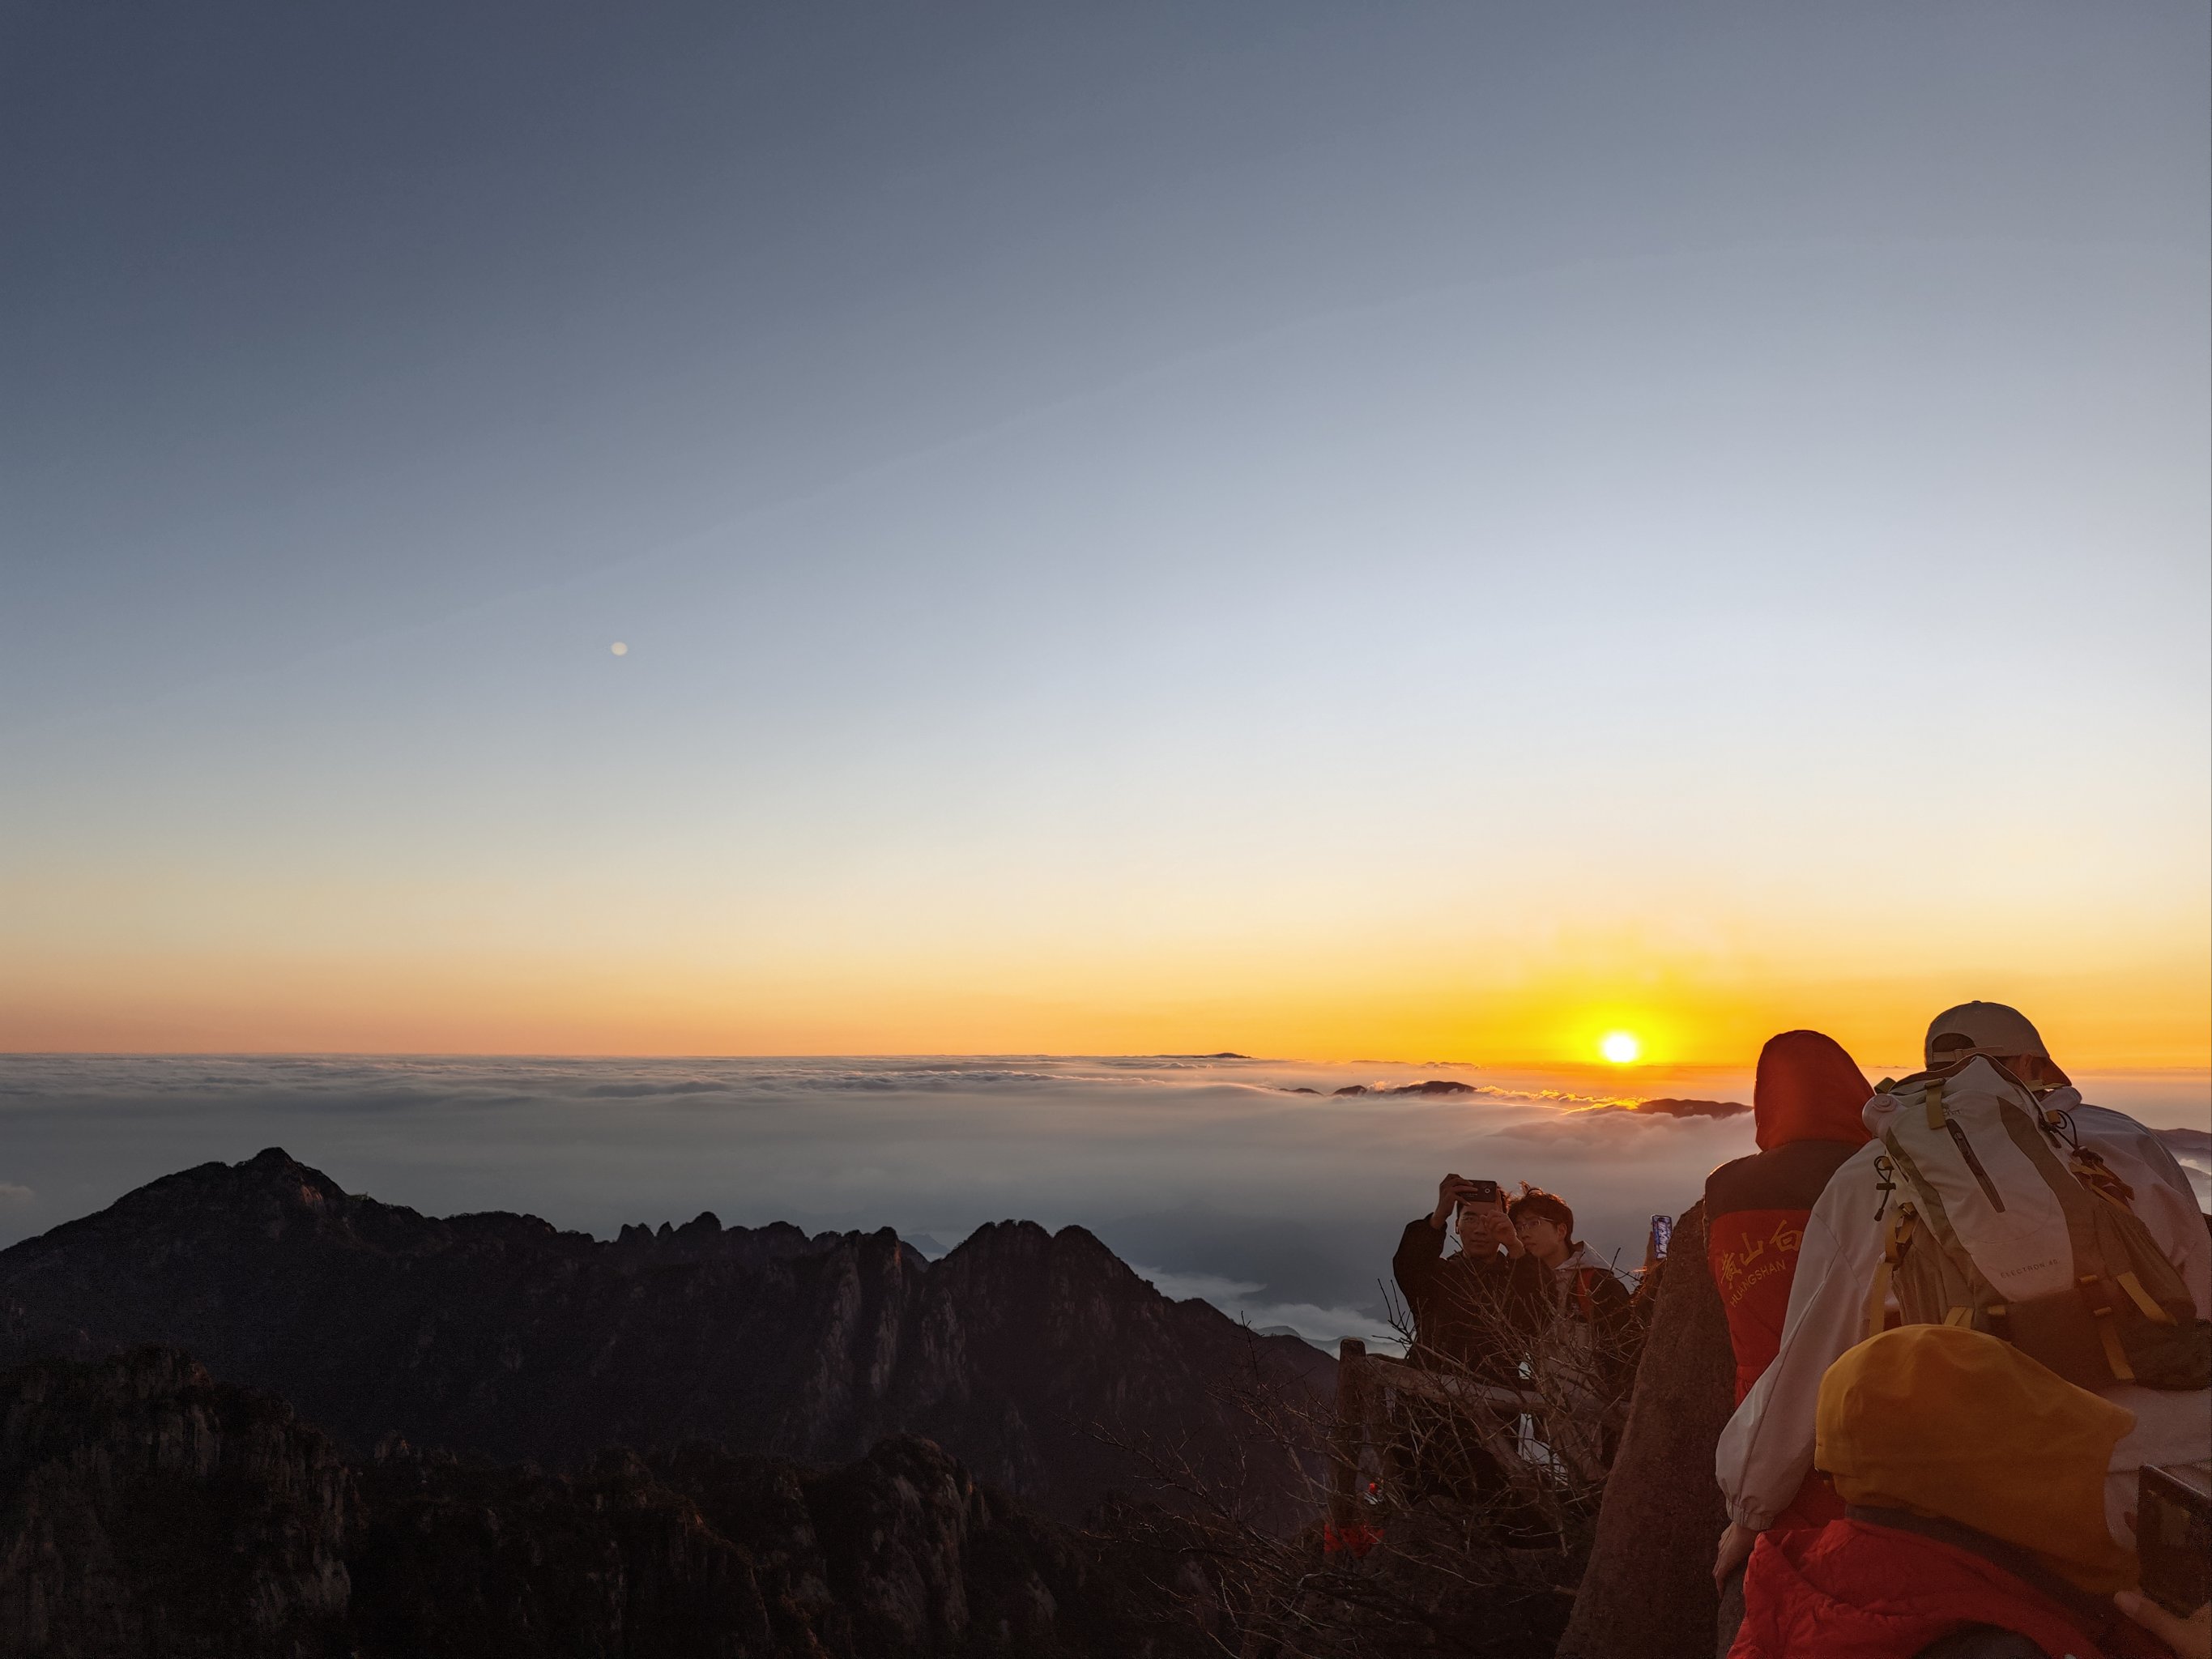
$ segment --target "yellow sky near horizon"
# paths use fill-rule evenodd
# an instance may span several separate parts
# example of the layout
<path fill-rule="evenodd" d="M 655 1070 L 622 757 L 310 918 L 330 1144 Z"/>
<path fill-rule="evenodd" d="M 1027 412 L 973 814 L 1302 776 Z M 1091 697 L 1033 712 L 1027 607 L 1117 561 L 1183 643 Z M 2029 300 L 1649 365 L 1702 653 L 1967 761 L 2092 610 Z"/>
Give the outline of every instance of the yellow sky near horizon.
<path fill-rule="evenodd" d="M 1912 1054 L 1936 1011 L 1975 997 L 2021 1006 L 2070 1066 L 2212 1065 L 2212 928 L 2194 813 L 2143 790 L 2170 817 L 2149 836 L 2081 792 L 2031 833 L 1966 812 L 1939 837 L 1912 816 L 1879 809 L 1804 817 L 1786 838 L 1705 814 L 1641 820 L 1563 787 L 1559 816 L 1486 814 L 1475 801 L 1317 820 L 1285 810 L 1261 824 L 1180 803 L 1177 817 L 1143 823 L 1079 798 L 1057 818 L 975 812 L 958 835 L 831 813 L 736 853 L 718 836 L 740 805 L 706 802 L 684 823 L 609 822 L 582 841 L 490 840 L 476 823 L 428 825 L 416 844 L 250 825 L 235 842 L 133 826 L 122 844 L 62 846 L 0 879 L 0 1050 L 58 1051 L 708 1054 L 1239 1052 L 1289 1058 L 1553 1065 L 1593 1062 L 1607 1031 L 1634 1032 L 1649 1065 L 1744 1065 L 1777 1030 L 1820 1028 L 1878 1066 Z"/>
<path fill-rule="evenodd" d="M 1184 815 L 1134 845 L 1121 825 L 979 817 L 957 841 L 892 822 L 843 847 L 788 836 L 738 859 L 714 837 L 732 809 L 698 811 L 696 825 L 615 823 L 580 846 L 491 845 L 466 824 L 413 846 L 257 830 L 246 848 L 133 831 L 125 844 L 65 847 L 0 878 L 0 1049 L 20 1051 L 711 1054 L 1238 1052 L 1292 1058 L 1553 1065 L 1592 1062 L 1607 1031 L 1633 1031 L 1650 1065 L 1746 1064 L 1773 1031 L 1811 1025 L 1881 1066 L 1913 1053 L 1934 1012 L 1973 997 L 2016 1003 L 2073 1066 L 2203 1066 L 2212 1063 L 2212 922 L 2190 812 L 2131 844 L 2087 816 L 2085 793 L 2076 819 L 2109 839 L 2051 847 L 1992 819 L 1971 844 L 1889 811 L 1807 822 L 1785 843 L 1705 817 L 1641 823 L 1595 804 L 1552 821 L 1460 806 L 1322 823 L 1285 813 L 1266 833 Z"/>
<path fill-rule="evenodd" d="M 1595 1064 L 1607 1033 L 1633 1032 L 1648 1066 L 1745 1065 L 1772 1032 L 1801 1025 L 1827 1030 L 1874 1066 L 1913 1054 L 1933 1012 L 1971 997 L 2009 1001 L 2028 1012 L 2065 1063 L 2078 1067 L 2197 1067 L 2212 1063 L 2212 978 L 2202 960 L 2037 971 L 2014 967 L 1820 975 L 1802 966 L 1656 962 L 1632 973 L 1540 962 L 1512 973 L 1469 965 L 1310 956 L 1227 974 L 1222 963 L 1158 963 L 1147 972 L 1063 961 L 991 972 L 987 963 L 952 962 L 936 977 L 817 960 L 770 972 L 699 963 L 337 955 L 305 951 L 289 955 L 46 961 L 0 976 L 0 1049 L 17 1051 L 655 1054 L 1245 1053 L 1288 1058 L 1544 1065 Z"/>

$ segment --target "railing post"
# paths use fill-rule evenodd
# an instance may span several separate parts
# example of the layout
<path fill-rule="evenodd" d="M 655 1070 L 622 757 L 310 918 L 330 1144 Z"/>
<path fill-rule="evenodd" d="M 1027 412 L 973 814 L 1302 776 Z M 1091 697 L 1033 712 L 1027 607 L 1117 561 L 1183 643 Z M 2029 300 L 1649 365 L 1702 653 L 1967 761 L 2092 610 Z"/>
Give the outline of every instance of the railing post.
<path fill-rule="evenodd" d="M 1366 1348 L 1359 1339 L 1346 1338 L 1340 1341 L 1336 1395 L 1336 1422 L 1331 1436 L 1328 1524 L 1338 1539 L 1346 1539 L 1360 1518 L 1358 1489 L 1359 1462 L 1365 1439 Z"/>

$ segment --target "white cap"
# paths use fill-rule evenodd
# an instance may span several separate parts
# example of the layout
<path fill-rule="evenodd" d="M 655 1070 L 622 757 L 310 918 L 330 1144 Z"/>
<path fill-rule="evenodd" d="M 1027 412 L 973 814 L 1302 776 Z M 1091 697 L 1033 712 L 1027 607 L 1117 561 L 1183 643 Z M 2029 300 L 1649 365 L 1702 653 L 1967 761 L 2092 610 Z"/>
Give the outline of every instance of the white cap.
<path fill-rule="evenodd" d="M 1946 1010 L 1930 1024 L 1924 1042 L 1924 1062 L 1930 1068 L 1952 1065 L 1978 1054 L 2000 1060 L 2030 1054 L 2051 1062 L 2049 1051 L 2033 1024 L 2014 1007 L 1996 1002 L 1973 1001 Z"/>

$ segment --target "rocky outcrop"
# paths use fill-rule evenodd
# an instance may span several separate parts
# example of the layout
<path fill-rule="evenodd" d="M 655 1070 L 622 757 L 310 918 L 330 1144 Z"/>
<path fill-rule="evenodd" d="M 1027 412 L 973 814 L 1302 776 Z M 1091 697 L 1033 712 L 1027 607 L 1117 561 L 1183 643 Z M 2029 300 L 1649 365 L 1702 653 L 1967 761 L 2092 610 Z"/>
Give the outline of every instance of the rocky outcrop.
<path fill-rule="evenodd" d="M 377 1458 L 349 1468 L 330 1441 L 271 1397 L 220 1383 L 174 1351 L 149 1350 L 91 1366 L 46 1361 L 0 1378 L 0 1651 L 32 1659 L 209 1655 L 295 1659 L 592 1655 L 619 1659 L 949 1659 L 953 1656 L 1176 1659 L 1203 1650 L 1201 1626 L 1073 1534 L 988 1490 L 930 1442 L 896 1437 L 848 1467 L 825 1471 L 695 1444 L 646 1458 L 611 1452 L 576 1475 L 471 1466 L 389 1443 Z"/>
<path fill-rule="evenodd" d="M 1752 1109 L 1743 1103 L 1690 1098 L 1660 1097 L 1633 1103 L 1624 1109 L 1641 1114 L 1666 1115 L 1680 1118 L 1702 1117 L 1723 1119 L 1747 1114 Z"/>
<path fill-rule="evenodd" d="M 1370 1095 L 1397 1097 L 1433 1097 L 1470 1095 L 1477 1092 L 1474 1085 L 1451 1079 L 1428 1079 L 1421 1082 L 1390 1087 L 1378 1085 L 1354 1085 L 1340 1087 L 1332 1091 L 1334 1097 L 1354 1097 Z M 1310 1090 L 1299 1090 L 1295 1092 L 1316 1092 Z"/>
<path fill-rule="evenodd" d="M 321 1653 L 345 1612 L 351 1588 L 345 1557 L 356 1516 L 351 1477 L 326 1437 L 296 1422 L 281 1401 L 210 1385 L 204 1371 L 174 1352 L 147 1351 L 98 1368 L 43 1365 L 0 1381 L 0 1651 L 11 1655 L 202 1652 L 272 1656 Z"/>
<path fill-rule="evenodd" d="M 1733 1408 L 1733 1359 L 1723 1307 L 1707 1262 L 1703 1202 L 1681 1215 L 1662 1273 L 1652 1328 L 1640 1361 L 1628 1419 L 1604 1494 L 1593 1547 L 1558 1655 L 1560 1659 L 1709 1659 L 1715 1648 L 1718 1599 L 1710 1575 L 1714 1550 L 1727 1520 L 1714 1474 L 1714 1449 Z"/>
<path fill-rule="evenodd" d="M 706 1439 L 740 1451 L 844 1462 L 890 1434 L 927 1435 L 993 1483 L 1071 1520 L 1135 1471 L 1100 1435 L 1187 1445 L 1227 1468 L 1249 1450 L 1286 1525 L 1304 1517 L 1305 1489 L 1286 1458 L 1245 1445 L 1217 1393 L 1253 1368 L 1327 1390 L 1333 1363 L 1294 1338 L 1257 1338 L 1202 1302 L 1165 1299 L 1085 1231 L 1011 1222 L 983 1228 L 933 1266 L 890 1231 L 808 1236 L 792 1226 L 724 1229 L 713 1215 L 602 1243 L 527 1216 L 491 1213 L 437 1218 L 345 1191 L 275 1149 L 239 1165 L 207 1164 L 149 1183 L 104 1211 L 0 1252 L 0 1365 L 48 1355 L 92 1360 L 148 1342 L 188 1349 L 218 1378 L 276 1392 L 357 1455 L 388 1436 L 501 1462 L 532 1460 L 571 1469 L 611 1443 L 651 1448 Z"/>

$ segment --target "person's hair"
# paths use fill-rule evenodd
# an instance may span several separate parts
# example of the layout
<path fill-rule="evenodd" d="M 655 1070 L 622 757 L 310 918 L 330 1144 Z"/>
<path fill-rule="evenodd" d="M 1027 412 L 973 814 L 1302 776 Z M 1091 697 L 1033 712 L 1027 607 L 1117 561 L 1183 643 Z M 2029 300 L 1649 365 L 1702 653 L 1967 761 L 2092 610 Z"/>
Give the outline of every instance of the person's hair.
<path fill-rule="evenodd" d="M 1523 1182 L 1519 1194 L 1507 1203 L 1509 1218 L 1516 1224 L 1525 1215 L 1552 1221 L 1571 1240 L 1574 1234 L 1574 1215 L 1571 1206 L 1557 1195 Z"/>

